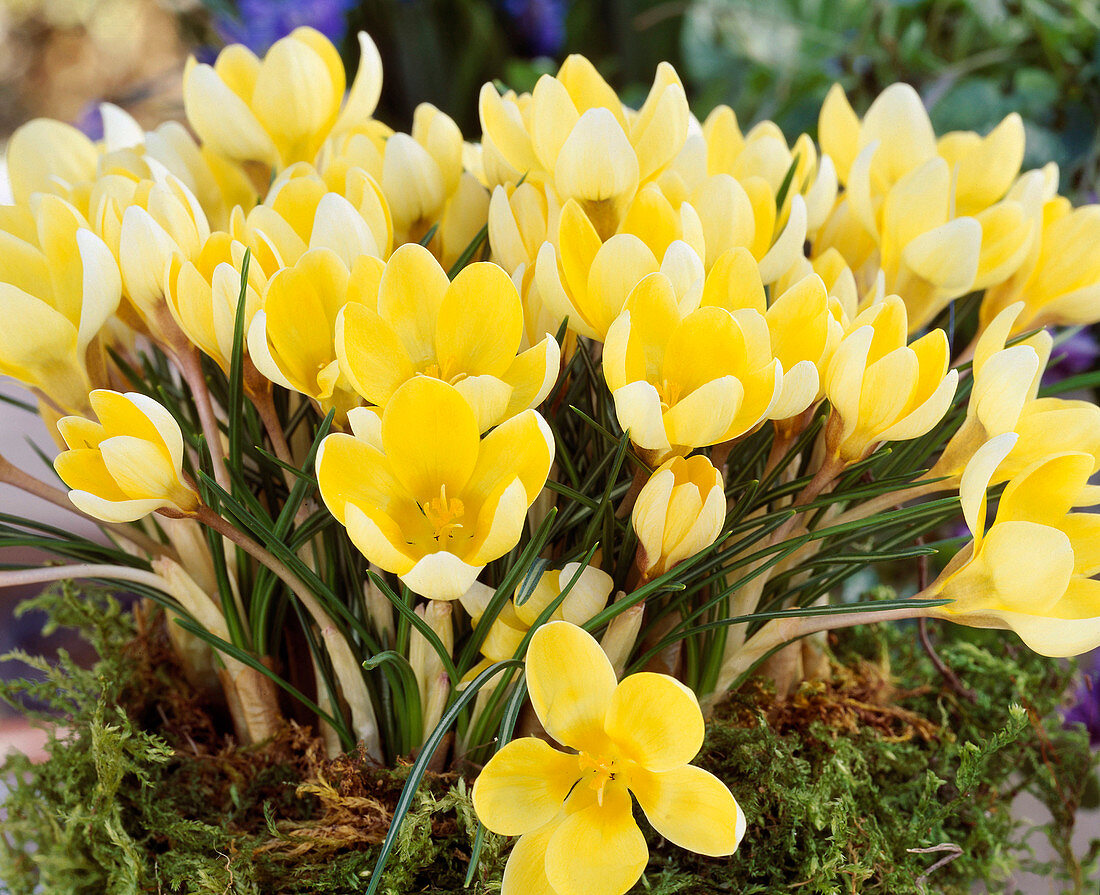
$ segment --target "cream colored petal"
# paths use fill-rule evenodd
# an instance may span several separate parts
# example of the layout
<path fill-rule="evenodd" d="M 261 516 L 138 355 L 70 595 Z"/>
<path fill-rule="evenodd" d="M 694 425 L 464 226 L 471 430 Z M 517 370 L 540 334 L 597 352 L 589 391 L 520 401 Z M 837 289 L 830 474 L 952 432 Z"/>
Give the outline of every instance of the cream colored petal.
<path fill-rule="evenodd" d="M 479 511 L 474 536 L 470 541 L 465 559 L 481 567 L 485 564 L 501 557 L 515 546 L 522 535 L 529 503 L 522 481 L 515 476 L 509 483 L 502 482 L 483 504 Z"/>
<path fill-rule="evenodd" d="M 360 58 L 357 71 L 343 108 L 333 128 L 335 134 L 366 123 L 372 117 L 380 96 L 383 79 L 383 70 L 380 55 L 374 42 L 364 30 L 357 34 L 360 51 Z"/>
<path fill-rule="evenodd" d="M 456 600 L 467 591 L 483 568 L 481 565 L 470 565 L 452 554 L 443 551 L 429 554 L 418 560 L 408 572 L 398 573 L 401 580 L 415 593 L 433 600 Z"/>
<path fill-rule="evenodd" d="M 68 496 L 76 508 L 87 515 L 110 523 L 125 523 L 137 521 L 165 506 L 164 499 L 154 499 L 110 501 L 84 491 L 71 491 Z"/>
<path fill-rule="evenodd" d="M 628 384 L 614 391 L 613 396 L 618 421 L 623 430 L 629 432 L 632 442 L 643 449 L 665 452 L 671 450 L 671 445 L 665 431 L 660 395 L 651 383 L 644 381 L 637 381 Z"/>
<path fill-rule="evenodd" d="M 552 172 L 562 147 L 580 118 L 579 113 L 564 85 L 554 77 L 543 75 L 538 79 L 531 97 L 531 140 L 534 151 L 544 169 Z"/>
<path fill-rule="evenodd" d="M 958 385 L 958 370 L 951 370 L 942 380 L 930 397 L 907 415 L 879 434 L 879 440 L 884 442 L 913 439 L 925 434 L 944 418 L 950 407 Z"/>
<path fill-rule="evenodd" d="M 818 129 L 822 152 L 828 155 L 835 162 L 838 178 L 842 184 L 847 182 L 848 173 L 859 151 L 860 121 L 849 103 L 842 87 L 835 83 L 828 92 L 822 105 L 819 117 Z"/>
<path fill-rule="evenodd" d="M 502 379 L 512 388 L 511 396 L 502 418 L 509 418 L 527 409 L 537 407 L 547 396 L 557 380 L 560 370 L 560 348 L 552 335 L 547 335 L 541 342 L 516 357 L 505 372 Z"/>
<path fill-rule="evenodd" d="M 475 375 L 459 379 L 453 386 L 466 399 L 476 416 L 479 431 L 484 433 L 506 418 L 506 409 L 510 403 L 512 395 L 512 387 L 503 380 L 491 375 Z"/>
<path fill-rule="evenodd" d="M 991 439 L 976 451 L 962 474 L 959 488 L 961 505 L 966 524 L 975 538 L 976 546 L 980 543 L 984 535 L 986 511 L 986 492 L 994 472 L 1016 444 L 1018 436 L 1012 432 L 1008 432 Z"/>
<path fill-rule="evenodd" d="M 228 88 L 211 66 L 203 64 L 193 64 L 190 60 L 184 72 L 183 97 L 187 119 L 204 143 L 224 155 L 237 160 L 255 160 L 274 166 L 279 164 L 279 154 L 273 141 L 246 103 Z"/>
<path fill-rule="evenodd" d="M 636 190 L 639 180 L 638 158 L 620 124 L 608 110 L 596 107 L 583 113 L 559 151 L 554 168 L 554 184 L 561 197 L 593 202 L 629 198 Z"/>

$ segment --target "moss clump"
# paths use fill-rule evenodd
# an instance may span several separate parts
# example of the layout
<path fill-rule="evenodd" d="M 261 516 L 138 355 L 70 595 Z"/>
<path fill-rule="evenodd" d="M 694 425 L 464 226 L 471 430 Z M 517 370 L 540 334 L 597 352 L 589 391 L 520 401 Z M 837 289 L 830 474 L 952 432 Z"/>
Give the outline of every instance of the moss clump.
<path fill-rule="evenodd" d="M 1068 848 L 1074 815 L 1095 765 L 1083 730 L 1063 731 L 1055 711 L 1071 677 L 1069 667 L 1008 646 L 1008 635 L 944 626 L 939 651 L 970 692 L 946 684 L 919 646 L 913 627 L 855 629 L 832 644 L 833 674 L 829 682 L 809 684 L 780 706 L 763 687 L 751 687 L 734 696 L 711 725 L 699 763 L 727 780 L 748 815 L 749 830 L 738 854 L 728 859 L 701 859 L 650 836 L 652 861 L 636 892 L 693 893 L 797 891 L 807 893 L 968 893 L 976 880 L 999 886 L 1014 867 L 1027 865 L 1028 834 L 1010 814 L 1011 799 L 1023 789 L 1035 793 L 1055 818 L 1045 830 L 1061 859 L 1057 866 L 1033 867 L 1081 892 L 1088 872 Z M 107 594 L 59 590 L 34 602 L 57 624 L 80 628 L 103 657 L 94 670 L 81 669 L 63 653 L 54 664 L 15 655 L 42 671 L 44 681 L 0 684 L 0 696 L 17 703 L 29 698 L 45 703 L 72 732 L 50 740 L 48 761 L 37 766 L 13 756 L 0 771 L 12 781 L 0 850 L 0 877 L 15 895 L 26 893 L 353 893 L 365 889 L 407 769 L 377 769 L 358 753 L 327 761 L 309 732 L 292 725 L 260 748 L 238 749 L 223 734 L 215 710 L 185 688 L 156 625 L 124 614 Z M 464 779 L 444 776 L 428 779 L 403 824 L 380 890 L 385 893 L 490 893 L 498 891 L 507 842 L 488 833 L 470 889 L 463 888 L 477 827 Z"/>

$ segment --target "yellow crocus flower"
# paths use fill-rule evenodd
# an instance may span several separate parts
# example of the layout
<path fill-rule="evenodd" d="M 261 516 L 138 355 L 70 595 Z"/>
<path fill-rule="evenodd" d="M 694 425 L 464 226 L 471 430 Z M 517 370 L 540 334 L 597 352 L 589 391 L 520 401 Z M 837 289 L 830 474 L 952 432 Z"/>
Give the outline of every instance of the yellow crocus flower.
<path fill-rule="evenodd" d="M 699 552 L 717 540 L 725 518 L 726 502 L 721 474 L 704 455 L 696 455 L 689 458 L 677 457 L 671 458 L 655 471 L 639 492 L 632 514 L 632 523 L 639 540 L 637 563 L 644 581 L 656 577 Z"/>
<path fill-rule="evenodd" d="M 1002 494 L 994 522 L 986 532 L 986 490 L 992 476 L 1012 448 L 1016 436 L 1009 432 L 990 441 L 974 455 L 963 474 L 960 493 L 966 523 L 975 536 L 971 545 L 959 553 L 924 594 L 930 597 L 944 596 L 955 601 L 933 611 L 941 617 L 964 625 L 1012 629 L 1034 652 L 1053 657 L 1075 656 L 1100 646 L 1100 582 L 1091 577 L 1100 571 L 1100 515 L 1070 509 L 1097 500 L 1086 483 L 1094 468 L 1094 456 L 1073 452 L 1056 454 L 1037 462 L 1010 481 Z"/>
<path fill-rule="evenodd" d="M 262 307 L 253 317 L 246 336 L 249 357 L 261 374 L 274 383 L 312 398 L 325 411 L 335 408 L 341 420 L 349 409 L 361 403 L 351 384 L 341 372 L 334 341 L 339 313 L 350 302 L 374 305 L 384 265 L 378 258 L 360 254 L 350 270 L 335 252 L 324 247 L 306 251 L 293 266 L 280 270 L 268 281 Z"/>
<path fill-rule="evenodd" d="M 111 250 L 94 234 L 78 211 L 56 195 L 37 195 L 33 214 L 21 206 L 0 206 L 0 312 L 7 324 L 0 329 L 0 373 L 14 378 L 47 396 L 56 406 L 67 412 L 86 412 L 88 391 L 99 377 L 99 361 L 93 346 L 98 334 L 117 309 L 121 295 L 121 277 Z"/>
<path fill-rule="evenodd" d="M 452 282 L 426 247 L 407 243 L 394 253 L 381 276 L 376 301 L 349 304 L 340 311 L 335 330 L 335 351 L 348 382 L 369 402 L 382 407 L 402 384 L 417 375 L 431 376 L 449 383 L 470 403 L 482 432 L 542 402 L 558 377 L 560 350 L 553 336 L 545 335 L 539 344 L 517 355 L 523 333 L 523 311 L 519 294 L 503 269 L 489 261 L 467 265 Z"/>
<path fill-rule="evenodd" d="M 898 296 L 890 296 L 859 315 L 831 358 L 825 380 L 825 390 L 833 409 L 826 433 L 831 454 L 847 464 L 863 458 L 882 442 L 908 440 L 925 434 L 942 419 L 950 406 L 957 386 L 958 371 L 949 369 L 949 344 L 945 333 L 937 328 L 908 346 L 905 306 Z"/>
<path fill-rule="evenodd" d="M 167 515 L 193 515 L 200 505 L 199 496 L 183 472 L 184 445 L 180 426 L 163 406 L 145 395 L 98 389 L 89 395 L 90 406 L 100 422 L 76 416 L 65 417 L 58 422 L 58 428 L 69 449 L 58 456 L 54 465 L 59 476 L 71 490 L 69 496 L 74 506 L 92 517 L 115 523 L 136 521 L 155 511 L 163 511 Z"/>
<path fill-rule="evenodd" d="M 879 269 L 885 272 L 887 292 L 900 295 L 907 304 L 911 332 L 923 328 L 947 303 L 973 289 L 987 288 L 1011 275 L 1026 259 L 1035 234 L 1023 207 L 1014 201 L 1002 201 L 1018 174 L 1024 151 L 1024 129 L 1019 115 L 1010 115 L 984 139 L 973 132 L 953 132 L 937 140 L 919 95 L 906 84 L 895 84 L 884 90 L 860 122 L 839 86 L 833 86 L 821 110 L 819 129 L 823 150 L 833 158 L 847 192 L 822 229 L 815 253 L 830 245 L 840 249 L 854 269 L 861 270 L 864 284 L 871 282 Z M 870 253 L 853 232 L 853 228 L 873 237 Z"/>
<path fill-rule="evenodd" d="M 325 503 L 369 561 L 397 575 L 415 592 L 434 600 L 456 600 L 467 591 L 483 567 L 512 548 L 521 535 L 527 511 L 543 487 L 554 455 L 554 439 L 544 420 L 533 410 L 523 411 L 480 439 L 475 414 L 461 394 L 447 383 L 418 375 L 399 388 L 386 404 L 380 419 L 368 410 L 352 414 L 353 435 L 336 434 L 326 437 L 317 458 L 318 483 Z"/>
<path fill-rule="evenodd" d="M 771 353 L 768 326 L 761 312 L 747 307 L 731 312 L 722 307 L 704 306 L 682 316 L 671 280 L 662 273 L 647 276 L 632 290 L 623 311 L 608 330 L 603 357 L 604 375 L 613 396 L 619 423 L 638 447 L 650 452 L 655 459 L 730 440 L 750 430 L 767 417 L 782 389 L 783 369 Z"/>
<path fill-rule="evenodd" d="M 164 289 L 169 309 L 174 319 L 187 338 L 228 373 L 232 359 L 233 337 L 241 285 L 241 274 L 246 247 L 225 232 L 214 232 L 193 262 L 178 255 L 172 256 L 165 277 Z M 244 309 L 244 329 L 246 333 L 254 315 L 261 308 L 261 298 L 266 286 L 266 278 L 258 260 L 250 257 Z"/>
<path fill-rule="evenodd" d="M 588 60 L 576 54 L 567 58 L 555 78 L 547 75 L 540 78 L 532 94 L 500 96 L 491 84 L 483 85 L 479 101 L 485 154 L 501 162 L 485 165 L 492 184 L 518 181 L 523 174 L 534 183 L 550 182 L 563 202 L 576 199 L 604 239 L 615 232 L 624 209 L 640 186 L 655 178 L 673 161 L 686 139 L 690 115 L 682 84 L 671 65 L 661 62 L 645 104 L 637 113 L 626 108 Z"/>
<path fill-rule="evenodd" d="M 83 133 L 71 125 L 50 119 L 40 118 L 23 124 L 12 133 L 6 149 L 6 164 L 13 197 L 17 205 L 26 206 L 34 193 L 51 193 L 73 201 L 73 192 L 78 186 L 94 179 L 96 175 L 99 153 L 94 143 Z"/>
<path fill-rule="evenodd" d="M 745 832 L 745 816 L 727 787 L 711 773 L 689 764 L 702 745 L 705 725 L 693 692 L 671 676 L 646 672 L 630 675 L 618 683 L 612 665 L 595 640 L 580 628 L 560 620 L 541 627 L 532 638 L 527 653 L 526 680 L 533 707 L 548 734 L 572 752 L 558 751 L 539 738 L 527 737 L 509 742 L 487 763 L 475 783 L 472 795 L 475 811 L 487 828 L 499 834 L 520 837 L 513 847 L 504 874 L 501 895 L 622 895 L 637 881 L 649 860 L 646 842 L 633 816 L 632 794 L 657 832 L 675 845 L 712 857 L 733 854 Z"/>
<path fill-rule="evenodd" d="M 1100 237 L 1100 205 L 1088 205 L 1074 210 L 1068 200 L 1059 196 L 1043 203 L 1039 215 L 1041 228 L 1036 249 L 1022 266 L 1006 281 L 989 289 L 983 299 L 980 321 L 985 327 L 1003 308 L 1018 301 L 1024 302 L 1024 310 L 1017 320 L 1014 332 L 1020 332 L 1040 326 L 1090 324 L 1100 319 L 1100 262 L 1096 250 Z"/>
<path fill-rule="evenodd" d="M 234 212 L 230 229 L 234 238 L 248 245 L 266 271 L 292 266 L 310 249 L 325 248 L 335 252 L 349 269 L 361 254 L 384 259 L 390 254 L 394 235 L 390 212 L 380 186 L 368 173 L 357 168 L 347 169 L 338 190 L 331 189 L 329 183 L 310 165 L 303 162 L 288 167 L 276 178 L 263 202 L 248 213 Z"/>
<path fill-rule="evenodd" d="M 1003 311 L 982 334 L 977 343 L 972 368 L 973 382 L 964 422 L 948 443 L 936 464 L 928 474 L 930 478 L 961 475 L 974 453 L 992 438 L 1015 430 L 1025 408 L 1036 400 L 1042 374 L 1050 355 L 1052 340 L 1049 334 L 1042 331 L 1021 342 L 1006 348 L 1005 343 L 1015 320 L 1023 309 L 1022 303 L 1016 303 Z M 1043 450 L 1039 456 L 1033 456 L 1025 465 L 1051 452 Z M 1009 476 L 1003 474 L 993 482 L 998 483 Z"/>
<path fill-rule="evenodd" d="M 522 265 L 533 268 L 539 249 L 551 233 L 556 233 L 560 212 L 554 192 L 526 181 L 518 186 L 495 186 L 490 201 L 488 219 L 488 235 L 494 261 L 500 264 L 510 276 Z"/>
<path fill-rule="evenodd" d="M 559 570 L 553 569 L 543 572 L 535 586 L 524 599 L 519 600 L 522 585 L 518 587 L 512 598 L 504 604 L 491 626 L 481 648 L 484 658 L 465 675 L 464 681 L 468 682 L 492 663 L 513 658 L 527 633 L 544 610 L 559 597 L 567 585 L 576 578 L 572 588 L 547 621 L 564 621 L 581 626 L 606 606 L 613 589 L 613 581 L 610 575 L 595 566 L 584 566 L 572 561 Z M 495 590 L 475 581 L 470 589 L 459 599 L 476 626 Z"/>
<path fill-rule="evenodd" d="M 178 178 L 161 170 L 154 179 L 140 179 L 134 174 L 119 172 L 100 177 L 93 187 L 90 198 L 90 222 L 118 259 L 125 295 L 154 334 L 171 342 L 167 334 L 173 327 L 164 299 L 164 274 L 170 258 L 177 253 L 187 259 L 195 259 L 210 235 L 210 228 L 204 212 L 195 197 Z"/>
<path fill-rule="evenodd" d="M 381 91 L 381 62 L 375 45 L 363 31 L 359 34 L 361 61 L 351 91 L 341 111 L 347 77 L 338 53 L 326 36 L 311 28 L 301 26 L 272 45 L 262 61 L 243 45 L 233 44 L 220 52 L 213 66 L 199 63 L 191 56 L 184 69 L 183 96 L 187 119 L 205 144 L 231 160 L 259 162 L 277 170 L 299 161 L 313 161 L 325 138 L 371 118 Z"/>
<path fill-rule="evenodd" d="M 535 282 L 542 300 L 555 321 L 569 320 L 569 329 L 577 334 L 603 341 L 611 322 L 618 316 L 631 289 L 647 275 L 660 270 L 673 279 L 686 312 L 699 303 L 696 287 L 703 287 L 705 247 L 703 228 L 697 213 L 686 202 L 676 211 L 654 183 L 643 188 L 628 208 L 617 233 L 604 241 L 577 201 L 567 200 L 558 217 L 556 240 L 542 243 L 535 261 Z"/>

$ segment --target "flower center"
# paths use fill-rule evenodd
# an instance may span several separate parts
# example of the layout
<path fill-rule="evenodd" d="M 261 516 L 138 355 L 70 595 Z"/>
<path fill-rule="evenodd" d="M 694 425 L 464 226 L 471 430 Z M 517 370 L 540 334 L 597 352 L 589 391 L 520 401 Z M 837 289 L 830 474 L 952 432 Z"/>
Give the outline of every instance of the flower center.
<path fill-rule="evenodd" d="M 596 791 L 598 804 L 602 807 L 606 786 L 615 779 L 617 773 L 614 759 L 602 755 L 594 756 L 586 752 L 579 752 L 579 763 L 582 773 L 590 776 L 588 784 L 590 788 Z"/>
<path fill-rule="evenodd" d="M 456 520 L 461 519 L 464 513 L 464 504 L 459 498 L 447 498 L 445 483 L 440 488 L 439 496 L 432 498 L 429 502 L 417 504 L 434 530 L 433 538 L 437 541 L 449 535 L 453 530 L 463 528 L 462 524 Z"/>
<path fill-rule="evenodd" d="M 681 387 L 677 382 L 670 383 L 668 379 L 662 379 L 657 386 L 658 393 L 661 403 L 662 412 L 666 412 L 680 400 L 681 394 Z"/>

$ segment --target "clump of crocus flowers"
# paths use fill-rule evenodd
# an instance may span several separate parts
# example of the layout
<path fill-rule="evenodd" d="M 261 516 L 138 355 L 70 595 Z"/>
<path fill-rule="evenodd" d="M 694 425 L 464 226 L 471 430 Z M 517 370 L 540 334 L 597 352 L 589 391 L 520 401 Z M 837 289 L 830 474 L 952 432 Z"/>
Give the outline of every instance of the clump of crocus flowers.
<path fill-rule="evenodd" d="M 241 743 L 275 735 L 298 699 L 332 754 L 359 745 L 379 764 L 418 754 L 412 787 L 429 761 L 476 775 L 473 803 L 486 828 L 517 837 L 503 880 L 504 893 L 624 893 L 645 873 L 648 853 L 633 805 L 666 840 L 716 859 L 734 852 L 750 825 L 733 795 L 752 781 L 719 780 L 695 765 L 708 713 L 751 673 L 772 675 L 780 698 L 809 672 L 810 634 L 870 621 L 923 617 L 1006 630 L 1046 656 L 1078 655 L 1100 644 L 1100 529 L 1091 477 L 1100 467 L 1100 407 L 1043 390 L 1043 372 L 1072 328 L 1100 321 L 1100 210 L 1059 197 L 1056 167 L 1023 171 L 1024 129 L 1014 114 L 988 133 L 936 134 L 916 93 L 904 83 L 887 88 L 860 117 L 837 86 L 822 106 L 817 137 L 787 138 L 769 121 L 744 132 L 728 107 L 696 122 L 676 70 L 661 64 L 641 108 L 627 107 L 588 59 L 573 55 L 526 94 L 481 88 L 481 134 L 464 135 L 444 111 L 422 103 L 407 135 L 373 117 L 382 86 L 382 60 L 367 34 L 352 78 L 323 34 L 301 27 L 259 56 L 239 44 L 183 71 L 185 119 L 145 131 L 120 109 L 105 105 L 102 141 L 55 121 L 32 120 L 12 135 L 6 159 L 16 204 L 0 208 L 0 372 L 24 385 L 61 451 L 54 464 L 67 492 L 0 458 L 0 479 L 100 522 L 111 543 L 88 552 L 79 534 L 44 530 L 36 545 L 68 563 L 0 572 L 0 585 L 85 577 L 135 590 L 166 607 L 170 636 L 190 677 L 215 681 Z M 844 601 L 845 581 L 884 560 L 909 568 L 913 585 L 894 599 Z M 963 546 L 934 536 L 962 515 L 971 536 Z M 974 325 L 948 330 L 947 319 L 964 303 Z M 25 534 L 3 522 L 0 541 Z"/>

